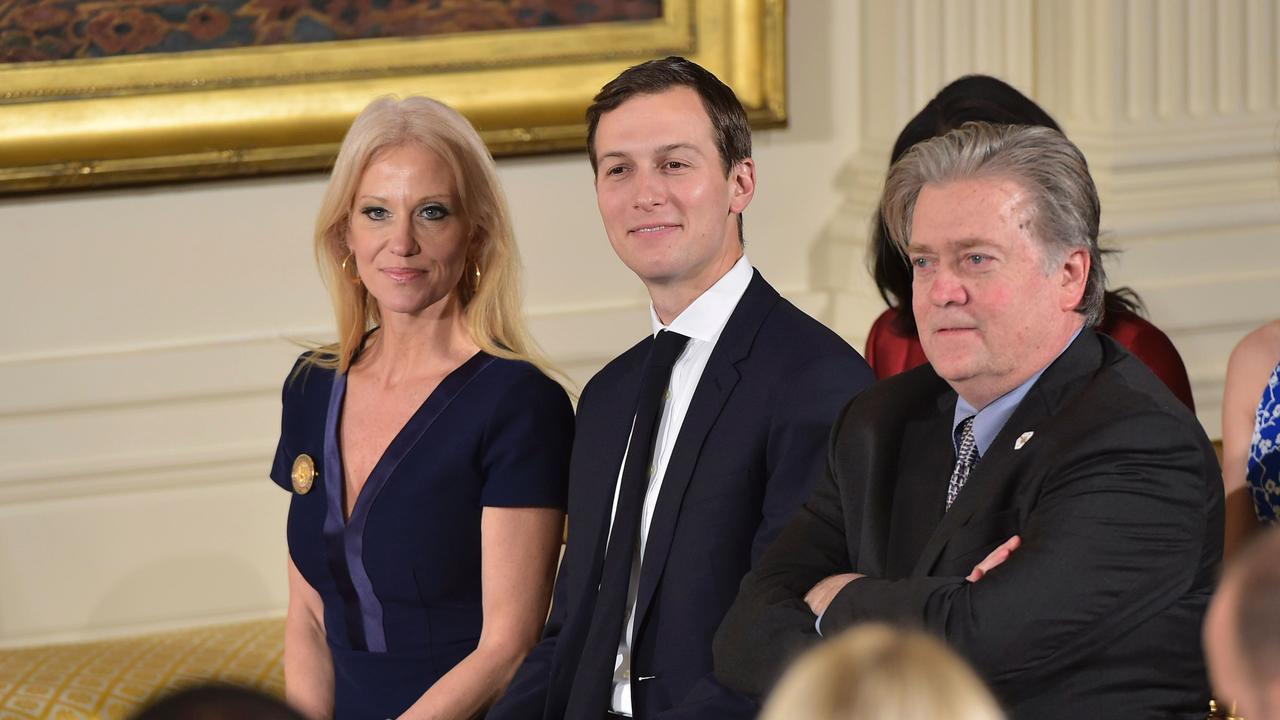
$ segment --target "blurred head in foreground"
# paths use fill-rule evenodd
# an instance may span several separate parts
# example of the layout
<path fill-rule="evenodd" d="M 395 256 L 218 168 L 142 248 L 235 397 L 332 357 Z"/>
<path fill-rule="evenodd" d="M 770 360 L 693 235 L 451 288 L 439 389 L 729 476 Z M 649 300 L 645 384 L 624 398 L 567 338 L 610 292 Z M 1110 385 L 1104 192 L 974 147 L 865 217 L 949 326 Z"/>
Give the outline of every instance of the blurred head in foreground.
<path fill-rule="evenodd" d="M 974 672 L 940 641 L 924 634 L 872 623 L 853 629 L 803 655 L 783 677 L 766 702 L 761 720 L 866 720 L 886 718 L 897 720 L 1004 720 L 997 703 Z"/>
<path fill-rule="evenodd" d="M 1241 551 L 1225 572 L 1209 609 L 1204 626 L 1204 641 L 1206 658 L 1215 696 L 1226 707 L 1235 707 L 1235 714 L 1250 720 L 1272 720 L 1280 717 L 1280 611 L 1280 564 L 1276 561 L 1280 550 L 1280 528 L 1263 533 Z"/>
<path fill-rule="evenodd" d="M 226 684 L 215 683 L 192 686 L 164 696 L 140 709 L 132 716 L 132 720 L 305 720 L 302 716 L 280 700 L 257 690 Z"/>

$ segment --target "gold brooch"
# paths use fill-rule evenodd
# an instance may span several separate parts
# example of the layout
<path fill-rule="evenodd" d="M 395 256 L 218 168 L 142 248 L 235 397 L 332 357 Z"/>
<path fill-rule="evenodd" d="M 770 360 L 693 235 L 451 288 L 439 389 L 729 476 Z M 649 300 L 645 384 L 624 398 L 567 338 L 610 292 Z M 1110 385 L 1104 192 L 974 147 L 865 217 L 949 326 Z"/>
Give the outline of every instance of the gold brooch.
<path fill-rule="evenodd" d="M 308 493 L 312 488 L 316 473 L 314 460 L 307 454 L 303 453 L 296 457 L 292 466 L 291 477 L 293 488 L 296 493 L 303 495 Z"/>

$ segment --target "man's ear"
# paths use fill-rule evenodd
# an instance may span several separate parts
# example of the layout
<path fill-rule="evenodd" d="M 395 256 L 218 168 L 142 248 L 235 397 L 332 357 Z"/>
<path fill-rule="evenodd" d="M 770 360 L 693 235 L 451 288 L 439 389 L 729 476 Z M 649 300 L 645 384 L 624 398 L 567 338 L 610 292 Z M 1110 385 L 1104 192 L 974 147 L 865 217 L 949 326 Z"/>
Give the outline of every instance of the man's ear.
<path fill-rule="evenodd" d="M 1058 270 L 1061 279 L 1060 290 L 1061 303 L 1059 308 L 1065 311 L 1073 310 L 1079 306 L 1084 294 L 1091 266 L 1092 259 L 1088 250 L 1084 248 L 1073 248 L 1067 254 Z"/>
<path fill-rule="evenodd" d="M 755 175 L 754 162 L 750 157 L 736 163 L 729 173 L 729 179 L 731 190 L 730 211 L 736 213 L 742 213 L 750 203 L 753 198 L 755 189 Z"/>

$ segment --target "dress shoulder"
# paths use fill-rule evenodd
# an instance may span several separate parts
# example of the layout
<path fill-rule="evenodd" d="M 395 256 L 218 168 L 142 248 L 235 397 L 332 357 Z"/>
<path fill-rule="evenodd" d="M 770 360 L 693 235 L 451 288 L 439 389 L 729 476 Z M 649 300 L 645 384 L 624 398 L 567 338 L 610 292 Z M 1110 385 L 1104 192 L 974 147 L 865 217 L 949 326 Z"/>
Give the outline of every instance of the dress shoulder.
<path fill-rule="evenodd" d="M 482 466 L 484 481 L 480 502 L 487 506 L 565 508 L 567 490 L 569 454 L 572 448 L 574 416 L 568 394 L 561 385 L 527 362 L 494 358 L 484 383 L 484 393 L 490 402 L 483 439 Z"/>
<path fill-rule="evenodd" d="M 281 395 L 281 430 L 270 474 L 271 479 L 284 490 L 293 491 L 291 475 L 294 462 L 301 453 L 315 457 L 322 445 L 323 431 L 330 391 L 336 370 L 314 364 L 311 360 L 314 356 L 313 351 L 307 351 L 298 357 L 282 384 Z"/>

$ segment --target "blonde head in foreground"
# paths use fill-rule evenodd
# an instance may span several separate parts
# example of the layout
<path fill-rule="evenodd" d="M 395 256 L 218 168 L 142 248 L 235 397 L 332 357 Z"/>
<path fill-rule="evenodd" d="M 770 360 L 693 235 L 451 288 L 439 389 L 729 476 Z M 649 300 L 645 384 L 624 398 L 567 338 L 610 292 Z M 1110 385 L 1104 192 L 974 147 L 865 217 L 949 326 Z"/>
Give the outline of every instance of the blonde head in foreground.
<path fill-rule="evenodd" d="M 520 264 L 508 208 L 490 153 L 470 122 L 453 109 L 428 97 L 412 96 L 402 99 L 383 97 L 375 100 L 356 117 L 341 146 L 316 220 L 315 251 L 319 268 L 333 300 L 339 340 L 312 361 L 345 372 L 360 347 L 365 331 L 380 324 L 381 317 L 377 302 L 343 263 L 351 254 L 346 242 L 351 223 L 356 189 L 367 167 L 385 152 L 406 145 L 417 145 L 434 153 L 451 169 L 470 238 L 465 269 L 455 291 L 462 304 L 472 341 L 491 356 L 525 360 L 547 367 L 528 336 L 521 311 Z"/>
<path fill-rule="evenodd" d="M 976 674 L 941 642 L 925 634 L 873 624 L 856 627 L 806 653 L 786 673 L 767 700 L 760 720 L 1005 720 L 997 704 Z"/>

